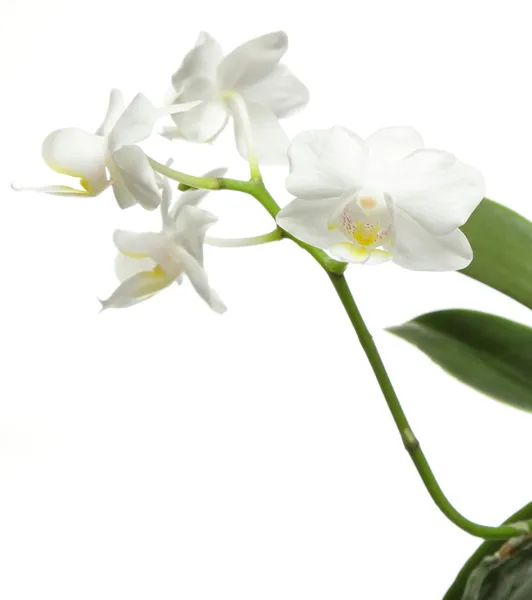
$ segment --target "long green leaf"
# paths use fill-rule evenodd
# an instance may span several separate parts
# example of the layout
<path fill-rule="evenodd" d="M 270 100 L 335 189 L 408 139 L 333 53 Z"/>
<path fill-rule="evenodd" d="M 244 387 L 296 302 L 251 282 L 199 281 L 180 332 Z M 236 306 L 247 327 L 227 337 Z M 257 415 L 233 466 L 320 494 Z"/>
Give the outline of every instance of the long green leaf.
<path fill-rule="evenodd" d="M 398 327 L 391 327 L 389 331 L 415 345 L 445 370 L 464 383 L 496 399 L 521 409 L 532 411 L 532 329 L 509 320 L 489 314 L 466 310 L 446 310 L 423 315 Z"/>
<path fill-rule="evenodd" d="M 469 578 L 471 574 L 485 557 L 493 555 L 500 549 L 504 542 L 500 541 L 488 541 L 483 543 L 479 547 L 469 559 L 459 573 L 451 586 L 442 600 L 461 600 Z M 513 523 L 530 519 L 532 518 L 532 502 L 521 509 L 506 520 L 503 524 Z"/>
<path fill-rule="evenodd" d="M 532 223 L 517 213 L 491 200 L 484 199 L 462 228 L 472 246 L 474 254 L 473 261 L 462 273 L 504 293 L 532 309 Z"/>

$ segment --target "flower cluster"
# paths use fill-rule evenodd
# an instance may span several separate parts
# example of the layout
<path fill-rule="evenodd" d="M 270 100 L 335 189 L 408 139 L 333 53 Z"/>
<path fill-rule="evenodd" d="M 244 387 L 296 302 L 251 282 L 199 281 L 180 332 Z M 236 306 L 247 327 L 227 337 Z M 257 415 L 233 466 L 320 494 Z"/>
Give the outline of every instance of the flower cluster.
<path fill-rule="evenodd" d="M 94 133 L 77 128 L 60 129 L 50 134 L 42 144 L 42 157 L 53 171 L 79 179 L 79 187 L 56 185 L 30 189 L 56 195 L 97 196 L 110 187 L 120 208 L 124 209 L 137 204 L 148 210 L 160 209 L 162 231 L 142 233 L 115 231 L 114 240 L 119 252 L 115 270 L 121 283 L 109 298 L 102 301 L 102 308 L 123 308 L 143 301 L 175 282 L 181 284 L 184 274 L 213 311 L 222 312 L 226 309 L 216 293 L 210 288 L 203 264 L 203 247 L 207 230 L 217 217 L 198 206 L 207 191 L 190 188 L 174 200 L 171 184 L 138 144 L 153 135 L 158 120 L 170 116 L 175 124 L 163 127 L 162 134 L 171 139 L 176 137 L 198 143 L 212 142 L 232 122 L 236 145 L 241 155 L 249 161 L 253 178 L 260 180 L 259 164 L 289 164 L 286 189 L 296 197 L 277 214 L 277 226 L 302 241 L 322 249 L 339 261 L 369 265 L 392 261 L 407 269 L 441 271 L 464 269 L 472 259 L 472 250 L 460 228 L 483 198 L 484 185 L 481 173 L 457 160 L 451 153 L 425 148 L 420 135 L 410 127 L 394 127 L 379 130 L 365 140 L 344 127 L 307 131 L 297 135 L 291 143 L 278 121 L 303 108 L 310 98 L 306 87 L 281 61 L 289 46 L 285 32 L 273 32 L 249 41 L 225 55 L 216 39 L 203 32 L 171 78 L 171 86 L 163 106 L 156 106 L 140 93 L 126 107 L 121 92 L 113 89 L 104 121 Z M 224 176 L 225 170 L 217 170 L 203 176 L 213 182 Z"/>

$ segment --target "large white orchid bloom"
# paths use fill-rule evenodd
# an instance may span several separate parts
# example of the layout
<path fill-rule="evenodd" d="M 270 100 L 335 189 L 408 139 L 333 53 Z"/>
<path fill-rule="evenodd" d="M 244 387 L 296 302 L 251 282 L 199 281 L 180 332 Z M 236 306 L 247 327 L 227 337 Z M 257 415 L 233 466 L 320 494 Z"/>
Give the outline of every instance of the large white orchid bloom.
<path fill-rule="evenodd" d="M 93 133 L 77 128 L 68 128 L 56 130 L 47 136 L 42 145 L 42 155 L 48 166 L 56 172 L 79 178 L 82 190 L 63 185 L 32 188 L 22 187 L 16 189 L 38 191 L 56 195 L 71 196 L 96 196 L 111 185 L 116 199 L 121 208 L 126 208 L 138 203 L 151 211 L 160 205 L 160 192 L 153 171 L 145 154 L 136 144 L 146 139 L 152 134 L 156 121 L 163 116 L 188 109 L 197 105 L 197 102 L 169 107 L 157 108 L 142 94 L 138 94 L 126 108 L 120 91 L 114 89 L 111 93 L 107 113 L 101 126 Z"/>
<path fill-rule="evenodd" d="M 472 250 L 466 237 L 458 228 L 465 223 L 484 196 L 484 179 L 477 170 L 458 161 L 451 153 L 425 148 L 420 136 L 413 128 L 397 127 L 381 129 L 365 140 L 345 128 L 335 127 L 327 130 L 311 130 L 296 136 L 289 150 L 290 174 L 286 183 L 288 191 L 298 197 L 280 211 L 277 220 L 279 225 L 300 240 L 327 250 L 335 257 L 353 263 L 376 264 L 391 260 L 405 268 L 416 270 L 446 271 L 464 269 L 472 261 Z"/>
<path fill-rule="evenodd" d="M 166 100 L 170 103 L 198 100 L 202 101 L 200 105 L 187 112 L 173 117 L 179 131 L 185 138 L 199 142 L 211 141 L 223 130 L 232 115 L 234 121 L 236 142 L 242 156 L 247 159 L 251 150 L 257 154 L 259 162 L 273 164 L 285 162 L 289 140 L 277 120 L 289 116 L 307 104 L 309 97 L 308 89 L 291 72 L 287 67 L 279 63 L 288 48 L 288 38 L 284 32 L 270 33 L 246 42 L 225 56 L 218 42 L 207 33 L 201 32 L 195 46 L 187 55 L 172 79 L 172 88 Z M 253 142 L 254 149 L 248 148 L 249 136 Z"/>
<path fill-rule="evenodd" d="M 207 192 L 202 190 L 192 190 L 184 192 L 172 206 L 172 191 L 166 178 L 156 175 L 157 183 L 162 192 L 162 201 L 160 206 L 162 218 L 162 231 L 141 233 L 118 230 L 114 232 L 114 241 L 119 251 L 115 264 L 115 271 L 121 283 L 111 296 L 102 302 L 102 309 L 128 307 L 151 297 L 158 292 L 175 282 L 180 284 L 184 274 L 188 277 L 196 291 L 215 312 L 222 313 L 227 309 L 214 290 L 209 286 L 207 276 L 203 266 L 203 245 L 207 229 L 217 220 L 216 216 L 196 206 Z M 223 176 L 225 170 L 217 170 L 205 175 L 213 177 Z"/>

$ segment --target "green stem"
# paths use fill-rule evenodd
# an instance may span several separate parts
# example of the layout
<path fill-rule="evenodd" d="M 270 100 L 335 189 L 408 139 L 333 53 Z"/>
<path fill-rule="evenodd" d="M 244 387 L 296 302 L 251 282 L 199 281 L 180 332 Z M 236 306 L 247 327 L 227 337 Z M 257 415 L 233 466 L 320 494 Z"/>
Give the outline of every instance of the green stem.
<path fill-rule="evenodd" d="M 268 192 L 262 181 L 244 181 L 227 178 L 218 178 L 196 177 L 175 170 L 148 157 L 150 163 L 153 169 L 169 178 L 192 188 L 215 190 L 225 189 L 245 193 L 254 197 L 267 211 L 274 220 L 280 210 L 279 206 Z M 317 261 L 327 272 L 341 274 L 345 271 L 347 264 L 330 258 L 326 253 L 319 249 L 302 242 L 284 230 L 283 236 L 290 239 L 314 257 Z"/>
<path fill-rule="evenodd" d="M 448 500 L 438 483 L 412 430 L 400 403 L 372 337 L 360 313 L 344 276 L 329 273 L 329 277 L 347 313 L 372 368 L 404 444 L 427 490 L 435 503 L 448 519 L 465 531 L 475 536 L 485 539 L 503 539 L 523 535 L 524 531 L 523 524 L 518 527 L 508 526 L 493 527 L 481 525 L 471 521 L 458 512 Z M 526 524 L 530 529 L 532 521 L 528 521 Z"/>
<path fill-rule="evenodd" d="M 221 189 L 219 180 L 215 178 L 201 177 L 192 176 L 175 170 L 168 166 L 148 157 L 149 162 L 152 168 L 157 172 L 169 178 L 184 184 L 190 188 L 195 188 L 211 190 L 216 190 Z"/>
<path fill-rule="evenodd" d="M 284 237 L 284 233 L 282 229 L 278 228 L 268 233 L 257 236 L 242 238 L 216 238 L 207 236 L 204 242 L 208 245 L 219 247 L 246 247 L 260 245 L 280 240 Z"/>
<path fill-rule="evenodd" d="M 373 339 L 359 311 L 343 274 L 348 265 L 332 259 L 324 252 L 297 239 L 287 232 L 280 229 L 283 237 L 289 238 L 314 257 L 317 262 L 325 269 L 348 315 L 372 368 L 404 444 L 427 490 L 435 503 L 445 516 L 461 529 L 473 535 L 487 540 L 506 539 L 522 535 L 527 530 L 532 532 L 532 520 L 498 527 L 484 526 L 471 521 L 458 512 L 448 500 L 438 483 L 411 428 L 394 389 Z M 275 220 L 280 208 L 260 180 L 243 181 L 226 178 L 208 178 L 191 176 L 174 170 L 149 158 L 153 169 L 189 187 L 213 190 L 225 189 L 245 193 L 254 197 Z"/>

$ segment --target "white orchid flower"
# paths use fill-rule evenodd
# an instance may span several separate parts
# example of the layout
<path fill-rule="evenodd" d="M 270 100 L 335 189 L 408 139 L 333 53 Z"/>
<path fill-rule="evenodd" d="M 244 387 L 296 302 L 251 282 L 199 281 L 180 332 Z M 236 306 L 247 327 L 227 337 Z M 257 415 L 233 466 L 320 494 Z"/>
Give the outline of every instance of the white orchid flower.
<path fill-rule="evenodd" d="M 247 159 L 251 151 L 256 152 L 259 162 L 274 164 L 285 162 L 289 141 L 278 120 L 291 115 L 307 104 L 309 97 L 308 89 L 291 72 L 287 67 L 279 63 L 288 48 L 288 38 L 284 32 L 273 32 L 248 41 L 225 56 L 218 42 L 207 33 L 201 32 L 195 46 L 187 55 L 172 79 L 172 88 L 167 98 L 168 103 L 202 100 L 201 104 L 188 112 L 173 117 L 180 133 L 187 139 L 199 142 L 212 141 L 223 130 L 231 116 L 233 117 L 237 147 L 242 156 Z M 254 148 L 249 148 L 251 138 Z"/>
<path fill-rule="evenodd" d="M 138 94 L 125 109 L 121 91 L 115 89 L 111 91 L 107 113 L 101 126 L 93 133 L 77 128 L 66 128 L 57 130 L 48 135 L 42 146 L 42 155 L 48 166 L 56 172 L 79 178 L 82 190 L 63 185 L 36 187 L 19 187 L 14 189 L 45 192 L 49 194 L 67 196 L 97 196 L 111 184 L 116 200 L 121 208 L 126 208 L 138 203 L 148 210 L 153 210 L 160 205 L 160 192 L 153 171 L 145 154 L 136 144 L 146 139 L 152 134 L 156 121 L 163 116 L 188 109 L 198 104 L 196 102 L 170 107 L 157 108 L 142 94 Z"/>
<path fill-rule="evenodd" d="M 460 162 L 451 153 L 425 148 L 421 137 L 413 128 L 395 127 L 381 129 L 365 140 L 345 128 L 334 127 L 327 130 L 311 130 L 296 136 L 289 150 L 290 174 L 286 182 L 288 191 L 298 197 L 278 213 L 277 221 L 280 226 L 300 240 L 329 251 L 335 258 L 352 263 L 377 264 L 390 260 L 407 269 L 427 271 L 450 271 L 465 268 L 472 260 L 472 249 L 466 237 L 458 228 L 465 223 L 484 196 L 484 180 L 479 171 Z"/>
<path fill-rule="evenodd" d="M 141 233 L 118 230 L 114 232 L 114 242 L 119 251 L 115 264 L 115 272 L 121 283 L 108 299 L 101 301 L 102 309 L 128 307 L 147 299 L 174 283 L 181 283 L 185 274 L 197 292 L 214 311 L 221 314 L 227 309 L 216 293 L 209 285 L 203 262 L 203 247 L 206 231 L 217 219 L 214 215 L 196 206 L 208 191 L 192 190 L 183 193 L 175 203 L 171 205 L 172 191 L 167 179 L 157 175 L 157 184 L 162 192 L 162 201 L 160 207 L 162 218 L 162 231 Z M 205 176 L 220 176 L 216 170 Z"/>

